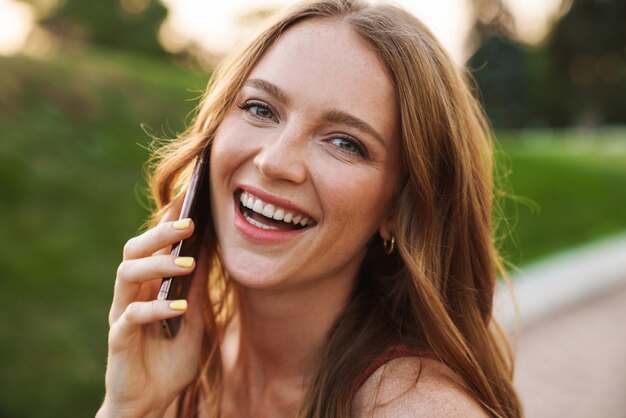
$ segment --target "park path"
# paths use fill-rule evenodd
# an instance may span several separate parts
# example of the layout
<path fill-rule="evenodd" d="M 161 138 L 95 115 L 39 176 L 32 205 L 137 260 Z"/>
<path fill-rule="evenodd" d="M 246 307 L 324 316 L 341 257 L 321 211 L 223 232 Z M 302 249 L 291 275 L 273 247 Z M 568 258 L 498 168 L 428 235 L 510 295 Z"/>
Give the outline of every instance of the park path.
<path fill-rule="evenodd" d="M 626 233 L 553 257 L 522 269 L 512 280 L 519 311 L 517 316 L 507 288 L 501 287 L 496 296 L 494 312 L 513 339 L 517 357 L 516 362 L 515 383 L 524 406 L 526 418 L 626 418 Z M 514 333 L 516 316 L 520 332 L 516 338 Z"/>
<path fill-rule="evenodd" d="M 626 284 L 553 315 L 530 324 L 522 329 L 518 343 L 515 382 L 524 405 L 527 418 L 626 418 Z"/>

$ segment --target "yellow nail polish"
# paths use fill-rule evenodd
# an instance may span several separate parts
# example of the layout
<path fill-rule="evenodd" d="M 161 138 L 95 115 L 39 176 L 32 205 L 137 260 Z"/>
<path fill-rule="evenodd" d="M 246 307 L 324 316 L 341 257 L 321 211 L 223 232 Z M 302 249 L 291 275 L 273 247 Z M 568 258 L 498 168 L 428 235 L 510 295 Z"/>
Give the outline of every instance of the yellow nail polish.
<path fill-rule="evenodd" d="M 172 301 L 169 305 L 170 309 L 177 311 L 182 311 L 187 309 L 187 301 L 183 299 L 184 300 L 176 300 Z"/>
<path fill-rule="evenodd" d="M 177 257 L 174 261 L 176 265 L 180 267 L 187 268 L 192 266 L 194 262 L 194 258 L 192 257 Z"/>
<path fill-rule="evenodd" d="M 190 225 L 191 219 L 189 218 L 183 218 L 185 219 L 181 219 L 173 223 L 173 228 L 177 230 L 182 230 L 187 229 Z"/>

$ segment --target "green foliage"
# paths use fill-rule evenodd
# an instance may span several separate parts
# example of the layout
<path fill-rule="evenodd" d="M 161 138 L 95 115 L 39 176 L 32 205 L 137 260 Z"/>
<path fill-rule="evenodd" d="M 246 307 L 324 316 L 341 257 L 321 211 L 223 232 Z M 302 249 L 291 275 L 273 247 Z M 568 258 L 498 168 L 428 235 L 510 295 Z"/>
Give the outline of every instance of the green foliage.
<path fill-rule="evenodd" d="M 527 121 L 527 93 L 529 81 L 527 63 L 527 54 L 522 47 L 506 38 L 498 36 L 494 36 L 487 39 L 481 47 L 470 59 L 467 65 L 473 70 L 473 75 L 480 88 L 482 103 L 493 125 L 502 128 L 522 128 Z"/>
<path fill-rule="evenodd" d="M 102 46 L 138 51 L 151 54 L 165 55 L 157 40 L 157 34 L 159 26 L 167 14 L 167 10 L 159 0 L 99 0 L 95 1 L 75 0 L 66 0 L 61 2 L 61 6 L 41 22 L 43 26 L 49 29 L 62 39 L 69 39 L 75 41 L 83 41 Z M 36 0 L 26 0 L 36 6 L 40 3 Z"/>
<path fill-rule="evenodd" d="M 626 3 L 622 0 L 571 0 L 571 6 L 564 15 L 554 26 L 546 42 L 535 47 L 524 47 L 514 41 L 506 30 L 492 30 L 492 26 L 497 23 L 496 28 L 505 28 L 506 14 L 503 8 L 499 14 L 493 14 L 494 23 L 487 25 L 478 21 L 475 30 L 480 33 L 480 46 L 469 62 L 479 86 L 486 110 L 496 128 L 505 129 L 535 126 L 547 126 L 560 127 L 576 125 L 590 127 L 596 127 L 606 124 L 626 124 L 626 56 L 623 49 L 626 44 Z M 496 8 L 500 0 L 473 0 L 478 5 L 491 3 L 490 9 Z"/>
<path fill-rule="evenodd" d="M 626 3 L 622 0 L 574 0 L 568 12 L 555 26 L 546 46 L 549 56 L 550 71 L 543 75 L 554 84 L 562 103 L 566 103 L 571 110 L 564 122 L 568 124 L 581 123 L 588 125 L 598 125 L 604 123 L 626 123 L 626 106 L 624 92 L 626 88 L 626 57 L 624 48 L 626 44 Z"/>
<path fill-rule="evenodd" d="M 23 59 L 0 59 L 0 126 L 3 138 L 0 142 L 0 248 L 0 269 L 3 279 L 3 319 L 0 323 L 0 417 L 48 417 L 93 416 L 102 396 L 108 308 L 111 299 L 116 265 L 120 262 L 122 244 L 137 231 L 147 213 L 143 191 L 142 166 L 148 156 L 147 146 L 149 139 L 139 126 L 143 121 L 156 136 L 172 136 L 183 128 L 183 121 L 206 83 L 207 76 L 193 74 L 159 62 L 100 50 L 83 52 L 46 62 Z"/>

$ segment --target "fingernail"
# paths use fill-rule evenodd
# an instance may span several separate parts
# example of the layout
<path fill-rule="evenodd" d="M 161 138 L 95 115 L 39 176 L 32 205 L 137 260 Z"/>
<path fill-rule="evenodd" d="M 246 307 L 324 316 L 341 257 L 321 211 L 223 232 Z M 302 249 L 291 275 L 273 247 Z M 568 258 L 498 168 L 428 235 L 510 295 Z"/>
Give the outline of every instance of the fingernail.
<path fill-rule="evenodd" d="M 182 311 L 187 309 L 187 301 L 183 299 L 184 300 L 175 300 L 171 302 L 170 301 L 169 308 L 176 311 Z"/>
<path fill-rule="evenodd" d="M 187 268 L 192 266 L 194 262 L 194 258 L 192 257 L 177 257 L 174 261 L 176 265 L 180 267 Z"/>
<path fill-rule="evenodd" d="M 185 219 L 181 219 L 173 223 L 173 228 L 177 230 L 182 230 L 187 229 L 190 225 L 191 219 L 189 218 L 183 218 Z"/>

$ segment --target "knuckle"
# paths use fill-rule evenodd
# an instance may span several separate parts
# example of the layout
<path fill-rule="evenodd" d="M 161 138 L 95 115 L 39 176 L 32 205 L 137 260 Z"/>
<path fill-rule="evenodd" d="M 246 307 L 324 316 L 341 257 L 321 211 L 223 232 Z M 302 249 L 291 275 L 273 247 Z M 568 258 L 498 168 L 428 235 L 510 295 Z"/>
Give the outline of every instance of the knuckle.
<path fill-rule="evenodd" d="M 135 302 L 131 302 L 127 307 L 124 313 L 125 316 L 128 321 L 132 322 L 138 318 L 140 311 L 140 307 L 139 303 Z"/>
<path fill-rule="evenodd" d="M 123 280 L 126 276 L 127 271 L 128 267 L 128 263 L 126 261 L 122 261 L 119 265 L 116 272 L 116 276 L 118 280 Z"/>
<path fill-rule="evenodd" d="M 176 231 L 172 226 L 173 222 L 171 221 L 167 221 L 169 222 L 160 223 L 155 229 L 156 234 L 160 237 L 162 238 L 172 234 L 172 233 Z"/>
<path fill-rule="evenodd" d="M 118 352 L 123 349 L 126 343 L 125 339 L 121 338 L 122 331 L 123 327 L 121 323 L 116 321 L 110 328 L 108 333 L 109 351 L 110 354 Z"/>
<path fill-rule="evenodd" d="M 150 313 L 152 318 L 154 318 L 158 316 L 158 310 L 156 301 L 152 301 L 150 304 Z"/>
<path fill-rule="evenodd" d="M 135 238 L 130 238 L 125 244 L 123 248 L 123 258 L 126 259 L 130 258 L 132 256 L 135 240 Z"/>

